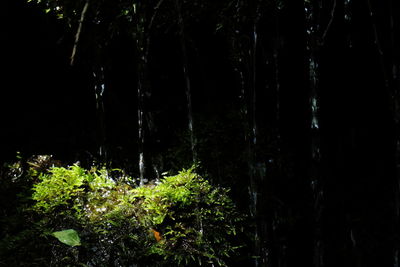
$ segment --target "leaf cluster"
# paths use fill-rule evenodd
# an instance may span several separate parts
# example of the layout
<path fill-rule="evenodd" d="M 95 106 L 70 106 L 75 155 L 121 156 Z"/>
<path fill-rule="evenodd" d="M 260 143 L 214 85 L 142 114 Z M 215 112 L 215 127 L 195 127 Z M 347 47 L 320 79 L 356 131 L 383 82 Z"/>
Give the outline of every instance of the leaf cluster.
<path fill-rule="evenodd" d="M 141 187 L 134 190 L 135 198 L 138 198 L 142 206 L 140 219 L 141 224 L 152 229 L 163 238 L 151 247 L 150 252 L 160 256 L 167 262 L 186 265 L 207 263 L 212 264 L 225 265 L 224 259 L 230 256 L 236 247 L 229 241 L 236 233 L 243 218 L 236 211 L 233 203 L 228 196 L 228 190 L 213 186 L 206 180 L 197 174 L 193 167 L 187 170 L 183 170 L 174 176 L 165 177 L 160 184 L 153 186 Z"/>
<path fill-rule="evenodd" d="M 192 168 L 180 172 L 174 176 L 164 177 L 161 181 L 134 188 L 125 182 L 118 182 L 109 175 L 111 171 L 104 168 L 87 170 L 77 165 L 65 167 L 52 167 L 44 172 L 33 171 L 32 166 L 26 175 L 34 174 L 36 178 L 29 181 L 36 181 L 31 188 L 31 205 L 23 210 L 31 225 L 23 225 L 27 228 L 11 236 L 3 244 L 7 243 L 7 252 L 16 249 L 30 250 L 24 247 L 24 242 L 40 237 L 42 241 L 41 249 L 32 250 L 37 254 L 31 256 L 39 262 L 52 262 L 52 264 L 65 266 L 83 264 L 89 266 L 127 266 L 131 264 L 144 264 L 148 266 L 169 266 L 173 265 L 184 266 L 206 264 L 226 265 L 226 261 L 237 248 L 235 244 L 235 233 L 240 230 L 243 219 L 228 196 L 228 190 L 212 185 Z M 31 246 L 33 242 L 26 242 L 26 246 Z"/>

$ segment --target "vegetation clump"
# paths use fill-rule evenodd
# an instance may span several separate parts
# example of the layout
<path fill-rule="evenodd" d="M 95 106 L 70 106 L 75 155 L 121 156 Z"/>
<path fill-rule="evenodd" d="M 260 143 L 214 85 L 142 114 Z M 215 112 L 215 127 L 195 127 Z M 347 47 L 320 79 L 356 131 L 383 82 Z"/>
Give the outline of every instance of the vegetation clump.
<path fill-rule="evenodd" d="M 3 241 L 0 242 L 0 250 L 5 264 L 15 264 L 12 254 L 15 250 L 29 250 L 30 243 L 23 244 L 26 239 L 37 240 L 37 251 L 31 255 L 36 259 L 25 259 L 38 264 L 65 266 L 71 265 L 92 266 L 128 266 L 134 264 L 143 264 L 147 266 L 195 265 L 211 264 L 223 266 L 227 265 L 226 261 L 238 247 L 234 244 L 236 232 L 240 230 L 243 218 L 236 210 L 234 204 L 228 196 L 228 190 L 212 185 L 192 168 L 180 172 L 176 175 L 165 177 L 159 182 L 137 187 L 131 186 L 132 183 L 122 182 L 111 175 L 112 171 L 105 168 L 87 170 L 77 165 L 65 167 L 51 167 L 44 172 L 32 171 L 32 166 L 26 174 L 33 183 L 28 191 L 31 195 L 18 217 L 24 217 L 30 222 L 21 224 L 25 229 L 11 234 L 1 233 Z"/>

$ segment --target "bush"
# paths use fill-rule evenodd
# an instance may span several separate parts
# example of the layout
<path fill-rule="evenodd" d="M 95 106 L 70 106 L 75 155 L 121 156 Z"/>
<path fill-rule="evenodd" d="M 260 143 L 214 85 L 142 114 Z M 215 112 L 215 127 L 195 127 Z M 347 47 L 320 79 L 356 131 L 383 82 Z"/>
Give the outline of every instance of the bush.
<path fill-rule="evenodd" d="M 236 211 L 234 206 L 228 195 L 228 190 L 212 186 L 205 180 L 191 169 L 180 172 L 178 175 L 164 178 L 160 184 L 153 186 L 140 187 L 134 190 L 133 196 L 137 199 L 141 214 L 137 217 L 143 227 L 152 229 L 157 242 L 150 248 L 149 253 L 161 256 L 168 262 L 187 265 L 196 262 L 200 265 L 205 262 L 224 265 L 224 259 L 230 256 L 236 248 L 230 243 L 229 237 L 234 236 L 242 219 Z"/>
<path fill-rule="evenodd" d="M 26 214 L 30 214 L 31 226 L 8 240 L 32 239 L 36 235 L 40 235 L 42 247 L 49 249 L 36 250 L 38 258 L 52 265 L 65 266 L 71 265 L 94 266 L 128 266 L 134 264 L 141 264 L 147 266 L 166 266 L 177 265 L 184 266 L 206 264 L 226 265 L 226 261 L 238 247 L 235 244 L 235 235 L 241 228 L 243 217 L 237 212 L 233 203 L 228 196 L 228 190 L 214 186 L 195 172 L 194 168 L 181 171 L 176 176 L 165 177 L 157 184 L 150 184 L 135 188 L 126 183 L 116 181 L 110 177 L 110 171 L 105 168 L 86 170 L 76 165 L 65 167 L 52 167 L 47 171 L 40 173 L 29 171 L 38 177 L 37 182 L 33 187 L 31 208 L 25 209 Z M 10 252 L 15 247 L 10 240 L 7 245 L 6 251 Z M 17 246 L 23 246 L 22 240 Z"/>

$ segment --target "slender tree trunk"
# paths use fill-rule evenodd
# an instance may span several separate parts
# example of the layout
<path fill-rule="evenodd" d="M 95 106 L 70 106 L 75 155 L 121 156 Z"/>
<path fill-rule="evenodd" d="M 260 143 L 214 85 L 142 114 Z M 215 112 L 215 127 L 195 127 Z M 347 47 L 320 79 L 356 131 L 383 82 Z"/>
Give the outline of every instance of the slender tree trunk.
<path fill-rule="evenodd" d="M 345 203 L 347 198 L 345 188 L 346 180 L 349 179 L 350 174 L 345 172 L 345 166 L 344 159 L 350 157 L 346 154 L 344 140 L 346 134 L 343 129 L 342 124 L 348 125 L 346 115 L 346 105 L 348 100 L 345 96 L 349 86 L 346 82 L 346 68 L 348 63 L 346 61 L 346 37 L 344 25 L 344 0 L 331 0 L 333 1 L 322 2 L 321 27 L 320 35 L 322 36 L 320 42 L 321 48 L 320 75 L 321 109 L 321 158 L 324 192 L 324 206 L 323 219 L 324 263 L 328 266 L 349 266 L 349 260 L 348 255 L 351 251 L 348 244 L 350 233 L 346 224 L 346 218 Z"/>
<path fill-rule="evenodd" d="M 137 106 L 138 140 L 138 151 L 139 161 L 138 161 L 140 185 L 144 185 L 145 173 L 145 153 L 144 149 L 145 137 L 145 104 L 144 98 L 146 91 L 146 76 L 147 60 L 146 43 L 145 12 L 145 5 L 139 1 L 137 2 L 135 7 L 136 27 L 135 35 L 136 47 L 135 46 L 137 61 Z"/>
<path fill-rule="evenodd" d="M 382 11 L 382 18 L 388 16 L 383 5 L 368 1 L 337 1 L 332 23 L 323 41 L 321 51 L 321 118 L 322 158 L 324 182 L 325 206 L 323 221 L 326 266 L 393 266 L 393 247 L 394 195 L 394 130 L 390 108 L 385 65 L 385 33 L 380 30 L 385 28 L 383 20 L 379 22 L 377 14 Z M 333 2 L 324 7 L 325 18 L 332 10 Z M 379 12 L 376 8 L 378 6 L 382 8 Z"/>
<path fill-rule="evenodd" d="M 105 110 L 104 103 L 105 83 L 104 70 L 103 65 L 99 67 L 94 67 L 93 72 L 94 83 L 94 87 L 96 102 L 96 108 L 98 128 L 98 154 L 102 163 L 107 163 L 108 153 L 106 143 L 106 131 Z"/>
<path fill-rule="evenodd" d="M 280 93 L 280 127 L 282 152 L 287 161 L 292 162 L 292 166 L 289 172 L 288 189 L 290 197 L 287 201 L 294 220 L 292 227 L 288 235 L 287 260 L 287 266 L 313 266 L 313 220 L 312 195 L 309 174 L 311 160 L 310 115 L 309 95 L 310 97 L 306 43 L 306 28 L 304 6 L 303 1 L 286 1 L 280 15 L 280 32 L 282 40 L 282 46 L 279 51 Z"/>
<path fill-rule="evenodd" d="M 181 0 L 175 0 L 175 4 L 178 16 L 178 21 L 180 42 L 182 55 L 183 73 L 185 81 L 185 88 L 187 104 L 188 128 L 189 129 L 190 141 L 193 163 L 197 163 L 196 140 L 194 132 L 192 105 L 192 93 L 190 77 L 188 68 L 189 68 L 188 60 L 188 56 L 185 36 L 184 21 L 182 12 L 181 8 L 182 4 Z"/>
<path fill-rule="evenodd" d="M 400 42 L 399 38 L 400 30 L 400 2 L 392 0 L 389 1 L 390 7 L 390 34 L 392 66 L 391 67 L 392 83 L 391 83 L 393 107 L 393 114 L 395 123 L 396 139 L 396 170 L 395 193 L 395 210 L 396 218 L 395 222 L 396 236 L 400 236 L 400 137 L 399 133 L 400 125 L 400 47 L 399 49 Z M 399 266 L 400 241 L 396 239 L 393 255 L 393 261 L 395 267 Z"/>

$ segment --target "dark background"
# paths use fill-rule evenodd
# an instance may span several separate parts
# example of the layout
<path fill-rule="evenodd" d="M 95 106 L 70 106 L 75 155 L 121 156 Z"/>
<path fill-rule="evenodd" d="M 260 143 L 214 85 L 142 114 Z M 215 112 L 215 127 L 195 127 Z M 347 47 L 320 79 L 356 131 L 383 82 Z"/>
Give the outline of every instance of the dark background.
<path fill-rule="evenodd" d="M 235 199 L 244 211 L 252 203 L 247 192 L 248 185 L 259 196 L 254 221 L 261 238 L 254 249 L 267 266 L 394 266 L 399 245 L 399 198 L 397 174 L 399 61 L 400 7 L 396 1 L 355 0 L 346 5 L 344 1 L 311 1 L 315 8 L 312 18 L 306 18 L 304 7 L 310 2 L 288 1 L 272 2 L 262 13 L 257 25 L 258 40 L 255 59 L 251 57 L 252 24 L 239 13 L 240 36 L 214 29 L 220 18 L 217 5 L 197 14 L 186 13 L 186 38 L 188 46 L 189 71 L 192 87 L 193 113 L 198 152 L 203 168 L 215 182 L 231 187 Z M 122 33 L 111 38 L 99 56 L 91 40 L 97 29 L 89 23 L 82 35 L 75 66 L 68 65 L 76 26 L 70 28 L 50 14 L 45 14 L 40 8 L 20 0 L 8 0 L 1 4 L 1 48 L 0 144 L 2 161 L 12 160 L 17 150 L 27 157 L 34 154 L 49 154 L 66 161 L 105 160 L 98 155 L 98 146 L 105 145 L 108 151 L 107 162 L 128 168 L 136 175 L 138 159 L 136 67 L 134 42 L 129 35 Z M 163 26 L 152 35 L 148 71 L 149 91 L 145 99 L 145 153 L 148 176 L 152 176 L 154 164 L 161 172 L 191 165 L 191 155 L 187 129 L 187 107 L 178 27 L 173 20 L 170 27 Z M 105 68 L 105 115 L 100 118 L 96 106 L 93 72 L 99 65 Z M 312 127 L 311 97 L 318 99 L 318 127 Z M 315 88 L 310 75 L 310 61 L 318 64 Z M 257 143 L 251 143 L 251 129 L 257 125 Z M 99 118 L 104 120 L 105 137 L 99 129 Z M 305 34 L 310 24 L 315 25 L 314 35 Z M 240 57 L 248 63 L 239 64 L 234 60 Z M 233 49 L 235 41 L 241 44 L 239 49 Z M 244 98 L 240 98 L 243 87 L 245 91 Z"/>

